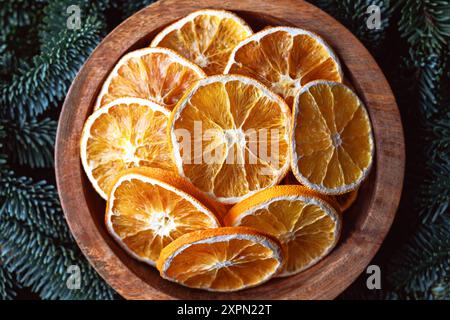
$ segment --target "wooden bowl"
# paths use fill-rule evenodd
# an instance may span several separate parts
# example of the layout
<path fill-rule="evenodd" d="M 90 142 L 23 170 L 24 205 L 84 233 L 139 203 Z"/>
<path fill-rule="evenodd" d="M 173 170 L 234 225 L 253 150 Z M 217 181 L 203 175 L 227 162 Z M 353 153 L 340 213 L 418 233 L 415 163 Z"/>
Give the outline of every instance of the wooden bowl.
<path fill-rule="evenodd" d="M 301 1 L 287 0 L 260 1 L 246 0 L 233 1 L 215 0 L 194 1 L 189 0 L 164 0 L 156 3 L 140 11 L 121 24 L 105 38 L 92 54 L 78 74 L 67 95 L 60 117 L 56 145 L 56 174 L 61 203 L 71 230 L 79 246 L 94 267 L 107 282 L 126 299 L 332 299 L 342 292 L 364 270 L 379 248 L 394 218 L 401 194 L 404 171 L 404 145 L 402 128 L 398 109 L 389 85 L 373 58 L 360 42 L 345 28 L 331 17 L 312 5 Z M 322 36 L 335 50 L 344 66 L 345 74 L 367 106 L 373 126 L 376 148 L 376 160 L 369 179 L 361 188 L 358 199 L 350 211 L 344 213 L 344 230 L 339 244 L 325 259 L 306 271 L 291 277 L 274 279 L 258 287 L 234 293 L 214 293 L 186 288 L 162 279 L 156 270 L 131 258 L 110 237 L 104 225 L 105 202 L 96 194 L 83 171 L 79 156 L 79 142 L 83 124 L 92 111 L 96 97 L 103 82 L 121 56 L 131 50 L 147 46 L 155 34 L 163 27 L 195 10 L 206 8 L 219 8 L 233 11 L 245 20 L 257 31 L 266 26 L 287 25 L 306 28 Z"/>

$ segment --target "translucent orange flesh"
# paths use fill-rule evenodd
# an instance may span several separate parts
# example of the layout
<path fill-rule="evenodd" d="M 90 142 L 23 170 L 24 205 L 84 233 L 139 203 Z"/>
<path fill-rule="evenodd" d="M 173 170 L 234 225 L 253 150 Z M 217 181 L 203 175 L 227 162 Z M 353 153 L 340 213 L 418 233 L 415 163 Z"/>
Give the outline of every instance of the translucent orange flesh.
<path fill-rule="evenodd" d="M 204 70 L 207 75 L 222 74 L 232 50 L 239 42 L 250 35 L 249 29 L 245 28 L 237 21 L 230 18 L 224 18 L 216 16 L 206 15 L 199 15 L 192 20 L 187 22 L 179 29 L 173 31 L 166 35 L 157 45 L 157 46 L 171 49 L 179 53 L 186 58 L 200 66 Z"/>
<path fill-rule="evenodd" d="M 197 208 L 189 201 L 174 192 L 157 185 L 136 179 L 124 182 L 115 190 L 111 221 L 113 230 L 127 248 L 142 258 L 149 259 L 155 262 L 158 258 L 163 247 L 182 235 L 193 231 L 211 228 L 217 226 L 212 218 Z"/>
<path fill-rule="evenodd" d="M 90 136 L 87 141 L 87 162 L 91 169 L 93 177 L 97 182 L 101 190 L 108 194 L 112 187 L 112 183 L 117 175 L 125 169 L 139 166 L 160 168 L 174 171 L 174 165 L 170 157 L 166 132 L 167 122 L 167 116 L 161 112 L 152 110 L 149 106 L 134 104 L 119 104 L 112 107 L 105 113 L 99 116 L 92 125 L 89 132 Z"/>
<path fill-rule="evenodd" d="M 334 244 L 335 240 L 336 223 L 321 207 L 315 204 L 310 204 L 300 200 L 279 200 L 271 202 L 265 209 L 259 209 L 252 213 L 243 217 L 238 226 L 245 226 L 269 233 L 277 237 L 281 242 L 285 244 L 288 250 L 288 257 L 287 262 L 282 273 L 290 274 L 303 270 L 316 260 L 323 256 L 330 247 Z"/>
<path fill-rule="evenodd" d="M 257 284 L 266 279 L 276 271 L 280 263 L 273 255 L 273 251 L 259 243 L 244 239 L 230 239 L 232 240 L 211 243 L 195 244 L 189 246 L 171 260 L 170 265 L 166 272 L 166 276 L 187 286 L 198 288 L 205 288 L 220 291 L 228 291 L 240 289 L 247 286 L 252 286 Z"/>
<path fill-rule="evenodd" d="M 177 62 L 167 54 L 163 53 L 151 53 L 138 57 L 131 58 L 118 69 L 118 73 L 112 79 L 108 87 L 107 93 L 102 97 L 101 102 L 102 106 L 118 98 L 129 97 L 136 97 L 151 100 L 159 103 L 169 109 L 172 109 L 184 93 L 186 89 L 190 87 L 194 81 L 200 78 L 200 75 L 192 69 Z"/>
<path fill-rule="evenodd" d="M 360 178 L 371 162 L 372 156 L 371 131 L 369 119 L 366 111 L 354 94 L 348 88 L 341 86 L 331 86 L 323 84 L 313 86 L 307 91 L 299 96 L 298 113 L 296 120 L 295 137 L 295 148 L 299 159 L 294 159 L 300 172 L 310 183 L 323 186 L 327 188 L 337 188 L 354 183 Z"/>
<path fill-rule="evenodd" d="M 337 63 L 326 48 L 316 39 L 308 35 L 302 34 L 293 36 L 285 31 L 276 31 L 265 36 L 259 41 L 252 41 L 238 49 L 235 55 L 233 63 L 228 73 L 233 74 L 242 74 L 256 79 L 267 85 L 273 91 L 283 97 L 290 106 L 292 106 L 293 99 L 303 85 L 314 80 L 321 79 L 341 82 L 342 80 Z"/>
<path fill-rule="evenodd" d="M 202 87 L 194 94 L 176 122 L 174 129 L 185 129 L 192 133 L 196 131 L 194 127 L 196 122 L 201 122 L 203 137 L 191 134 L 189 143 L 183 142 L 183 137 L 179 136 L 178 140 L 181 146 L 186 145 L 190 148 L 190 154 L 184 154 L 185 150 L 181 149 L 182 158 L 188 157 L 191 161 L 183 161 L 183 167 L 184 173 L 191 181 L 195 185 L 203 191 L 212 193 L 218 197 L 230 198 L 243 196 L 254 190 L 266 187 L 276 182 L 279 178 L 280 170 L 288 160 L 288 136 L 289 116 L 282 112 L 278 103 L 265 97 L 257 87 L 237 81 L 230 81 L 225 83 L 217 82 Z M 211 135 L 204 134 L 210 129 Z"/>

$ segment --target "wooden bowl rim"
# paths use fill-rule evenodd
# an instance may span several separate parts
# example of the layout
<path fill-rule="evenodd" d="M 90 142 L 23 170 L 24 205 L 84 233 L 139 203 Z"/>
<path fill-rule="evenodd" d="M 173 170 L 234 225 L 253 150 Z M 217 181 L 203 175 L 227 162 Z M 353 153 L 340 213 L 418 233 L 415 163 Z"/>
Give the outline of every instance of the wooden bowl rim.
<path fill-rule="evenodd" d="M 355 36 L 338 22 L 315 6 L 302 1 L 284 0 L 257 2 L 250 0 L 233 1 L 213 0 L 200 1 L 180 0 L 162 0 L 142 9 L 119 25 L 98 45 L 77 75 L 68 92 L 60 115 L 55 148 L 55 162 L 56 178 L 62 207 L 73 235 L 82 251 L 101 276 L 119 293 L 127 299 L 174 299 L 187 297 L 213 299 L 333 299 L 352 283 L 368 264 L 378 250 L 392 224 L 400 199 L 403 183 L 405 156 L 403 131 L 399 112 L 392 92 L 382 72 L 371 55 Z M 300 274 L 284 279 L 276 279 L 256 288 L 228 294 L 206 294 L 197 290 L 172 287 L 179 285 L 167 284 L 163 291 L 144 281 L 119 258 L 91 215 L 83 186 L 84 173 L 79 158 L 79 140 L 84 121 L 90 113 L 101 84 L 118 59 L 132 47 L 146 39 L 150 42 L 148 36 L 152 31 L 193 11 L 206 8 L 224 9 L 283 22 L 310 30 L 322 36 L 337 53 L 341 61 L 347 68 L 346 72 L 359 96 L 365 103 L 371 118 L 375 138 L 376 160 L 371 174 L 372 192 L 358 216 L 348 238 L 340 242 L 333 252 L 315 266 Z"/>

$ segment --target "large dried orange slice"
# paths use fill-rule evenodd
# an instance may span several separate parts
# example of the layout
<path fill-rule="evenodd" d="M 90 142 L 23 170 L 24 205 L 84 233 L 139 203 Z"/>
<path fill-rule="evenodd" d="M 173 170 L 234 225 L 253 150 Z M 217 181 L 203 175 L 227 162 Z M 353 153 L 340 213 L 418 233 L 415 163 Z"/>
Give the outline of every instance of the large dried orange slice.
<path fill-rule="evenodd" d="M 177 239 L 164 248 L 157 263 L 157 267 L 162 277 L 186 286 L 211 291 L 222 291 L 226 292 L 235 291 L 255 286 L 265 282 L 281 270 L 284 260 L 284 252 L 279 242 L 270 236 L 252 229 L 240 227 L 232 227 L 204 230 L 187 234 Z"/>
<path fill-rule="evenodd" d="M 216 228 L 220 226 L 207 199 L 194 187 L 174 174 L 160 169 L 138 168 L 132 168 L 122 173 L 115 182 L 108 200 L 105 220 L 108 231 L 114 238 L 130 255 L 139 260 L 154 266 L 162 249 L 171 242 L 186 233 L 211 228 Z"/>
<path fill-rule="evenodd" d="M 80 146 L 81 159 L 85 172 L 96 191 L 105 199 L 111 189 L 113 181 L 120 172 L 127 168 L 141 166 L 155 167 L 170 170 L 175 170 L 169 151 L 166 131 L 169 112 L 163 107 L 151 101 L 137 98 L 121 98 L 113 101 L 91 115 L 86 122 L 82 134 Z"/>
<path fill-rule="evenodd" d="M 109 75 L 102 87 L 94 108 L 95 110 L 117 98 L 128 97 L 134 97 L 146 99 L 154 101 L 169 109 L 173 107 L 189 86 L 196 80 L 205 76 L 204 72 L 197 66 L 190 62 L 171 50 L 163 48 L 146 48 L 130 52 L 122 57 Z"/>
<path fill-rule="evenodd" d="M 224 219 L 226 225 L 251 227 L 271 234 L 276 237 L 286 246 L 288 253 L 287 261 L 279 276 L 288 276 L 299 272 L 313 265 L 330 252 L 336 244 L 340 234 L 341 220 L 339 214 L 331 204 L 333 200 L 301 186 L 286 185 L 273 187 L 262 191 L 244 200 L 233 207 Z"/>
<path fill-rule="evenodd" d="M 368 175 L 373 160 L 374 148 L 371 125 L 368 114 L 363 104 L 353 91 L 344 85 L 339 83 L 326 81 L 316 81 L 306 85 L 295 99 L 293 112 L 292 151 L 292 170 L 297 179 L 305 186 L 325 194 L 342 194 L 356 189 Z"/>
<path fill-rule="evenodd" d="M 342 82 L 342 72 L 338 59 L 329 46 L 316 34 L 299 28 L 287 27 L 272 27 L 263 30 L 247 38 L 237 45 L 232 53 L 225 69 L 225 73 L 242 74 L 259 80 L 285 99 L 290 107 L 295 96 L 306 83 L 319 79 Z"/>
<path fill-rule="evenodd" d="M 172 152 L 179 174 L 187 179 L 214 199 L 223 203 L 235 203 L 259 190 L 278 184 L 288 170 L 289 164 L 290 110 L 283 100 L 260 83 L 250 78 L 234 75 L 211 76 L 197 82 L 179 102 L 171 114 L 168 126 L 169 138 Z"/>
<path fill-rule="evenodd" d="M 192 13 L 162 30 L 154 39 L 151 44 L 151 47 L 163 47 L 171 49 L 177 52 L 186 58 L 200 66 L 209 75 L 222 74 L 231 52 L 238 43 L 242 40 L 253 34 L 252 30 L 244 21 L 234 14 L 230 12 L 222 10 L 201 10 Z"/>

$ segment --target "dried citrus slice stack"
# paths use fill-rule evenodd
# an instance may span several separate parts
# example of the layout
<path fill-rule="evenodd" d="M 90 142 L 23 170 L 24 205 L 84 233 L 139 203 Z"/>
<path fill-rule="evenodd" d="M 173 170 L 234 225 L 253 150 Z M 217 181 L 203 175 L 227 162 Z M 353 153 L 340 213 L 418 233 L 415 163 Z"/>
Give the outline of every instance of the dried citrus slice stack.
<path fill-rule="evenodd" d="M 171 114 L 168 125 L 169 139 L 174 160 L 179 173 L 212 198 L 223 203 L 235 203 L 257 191 L 279 183 L 288 170 L 289 164 L 290 110 L 283 100 L 257 81 L 246 77 L 234 75 L 220 75 L 199 80 L 179 102 Z"/>
<path fill-rule="evenodd" d="M 96 102 L 95 106 L 95 110 L 117 98 L 128 97 L 134 97 L 146 99 L 154 101 L 169 109 L 173 107 L 189 86 L 196 80 L 205 76 L 204 72 L 197 66 L 190 62 L 171 50 L 163 48 L 146 48 L 130 52 L 121 58 L 104 83 Z"/>
<path fill-rule="evenodd" d="M 251 29 L 241 18 L 230 12 L 222 10 L 201 10 L 192 13 L 165 28 L 155 37 L 151 43 L 151 47 L 163 47 L 172 49 L 199 66 L 209 75 L 222 74 L 231 52 L 238 43 L 249 36 L 253 33 Z"/>
<path fill-rule="evenodd" d="M 81 139 L 81 158 L 84 169 L 95 190 L 107 201 L 105 219 L 107 230 L 122 248 L 133 257 L 157 268 L 163 278 L 188 287 L 220 292 L 230 292 L 257 286 L 276 276 L 289 276 L 307 269 L 331 252 L 338 242 L 342 226 L 341 212 L 349 208 L 356 198 L 359 186 L 368 175 L 374 156 L 374 144 L 369 116 L 362 102 L 350 88 L 343 84 L 343 73 L 336 55 L 320 36 L 303 29 L 291 27 L 268 27 L 255 34 L 245 22 L 233 13 L 221 10 L 201 10 L 192 13 L 165 28 L 154 38 L 149 47 L 131 52 L 122 57 L 107 78 L 94 105 L 94 113 L 86 120 Z"/>
<path fill-rule="evenodd" d="M 125 169 L 138 166 L 155 167 L 174 171 L 175 168 L 170 155 L 166 132 L 169 111 L 163 107 L 151 101 L 137 98 L 122 98 L 113 101 L 95 112 L 87 119 L 82 134 L 80 146 L 80 151 L 83 167 L 90 181 L 98 193 L 105 199 L 111 189 L 113 181 L 118 174 Z"/>
<path fill-rule="evenodd" d="M 341 227 L 341 219 L 335 208 L 331 204 L 333 200 L 301 186 L 290 186 L 286 185 L 273 187 L 259 192 L 237 204 L 230 210 L 224 220 L 226 225 L 250 227 L 270 234 L 277 237 L 288 249 L 287 261 L 279 276 L 288 276 L 300 272 L 313 265 L 333 249 L 339 238 Z"/>
<path fill-rule="evenodd" d="M 299 28 L 287 27 L 271 27 L 258 32 L 239 43 L 234 49 L 225 69 L 225 73 L 246 75 L 260 81 L 285 99 L 290 107 L 295 96 L 306 83 L 319 79 L 342 82 L 342 72 L 339 61 L 329 46 L 316 34 Z"/>
<path fill-rule="evenodd" d="M 281 270 L 285 259 L 283 249 L 276 239 L 253 229 L 240 227 L 233 227 L 229 228 L 222 228 L 199 231 L 187 234 L 175 240 L 162 250 L 157 265 L 158 270 L 163 278 L 176 282 L 185 286 L 213 291 L 237 291 L 264 283 Z"/>
<path fill-rule="evenodd" d="M 213 212 L 213 206 L 208 206 L 209 203 L 196 188 L 174 174 L 160 169 L 138 168 L 133 168 L 122 173 L 115 182 L 108 200 L 105 220 L 108 231 L 121 246 L 131 255 L 137 259 L 154 266 L 162 249 L 171 242 L 184 234 L 194 231 L 220 227 L 220 225 Z"/>
<path fill-rule="evenodd" d="M 307 84 L 301 91 L 294 101 L 291 157 L 293 173 L 302 184 L 321 193 L 334 195 L 348 192 L 356 189 L 368 175 L 371 166 L 373 161 L 374 149 L 371 126 L 368 114 L 360 99 L 349 88 L 342 84 L 334 82 L 318 80 Z"/>

